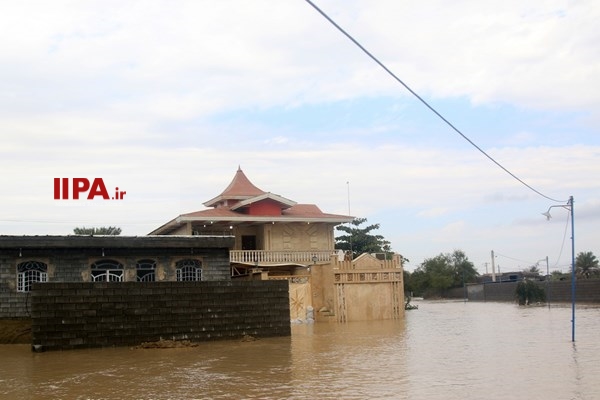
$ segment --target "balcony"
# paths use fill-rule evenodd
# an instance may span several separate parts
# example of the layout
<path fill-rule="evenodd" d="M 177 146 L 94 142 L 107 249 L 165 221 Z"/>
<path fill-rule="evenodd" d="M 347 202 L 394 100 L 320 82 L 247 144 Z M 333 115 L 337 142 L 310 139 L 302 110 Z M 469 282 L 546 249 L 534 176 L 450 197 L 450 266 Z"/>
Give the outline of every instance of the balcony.
<path fill-rule="evenodd" d="M 250 265 L 258 265 L 262 266 L 291 264 L 300 265 L 306 265 L 324 263 L 329 263 L 332 255 L 336 254 L 334 250 L 318 250 L 296 251 L 277 251 L 255 250 L 230 250 L 230 262 L 234 263 Z"/>

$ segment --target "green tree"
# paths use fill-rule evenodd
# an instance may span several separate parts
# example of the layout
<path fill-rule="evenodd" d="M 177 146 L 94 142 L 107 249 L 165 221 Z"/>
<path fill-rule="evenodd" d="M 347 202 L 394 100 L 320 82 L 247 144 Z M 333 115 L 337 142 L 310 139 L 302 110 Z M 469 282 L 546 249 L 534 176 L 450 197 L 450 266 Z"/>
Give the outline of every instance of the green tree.
<path fill-rule="evenodd" d="M 423 270 L 418 268 L 411 273 L 408 273 L 410 277 L 408 283 L 409 281 L 409 287 L 408 293 L 412 292 L 414 296 L 423 296 L 428 287 L 428 281 L 427 276 Z M 407 292 L 407 288 L 405 286 L 405 292 Z"/>
<path fill-rule="evenodd" d="M 450 262 L 453 272 L 454 278 L 453 283 L 453 287 L 462 286 L 463 282 L 466 283 L 475 283 L 479 274 L 475 268 L 472 262 L 468 260 L 468 258 L 464 252 L 460 250 L 456 250 L 451 254 L 449 256 Z"/>
<path fill-rule="evenodd" d="M 367 218 L 355 218 L 351 223 L 352 226 L 340 225 L 335 229 L 346 233 L 336 237 L 336 248 L 346 251 L 350 251 L 353 259 L 363 253 L 386 253 L 386 258 L 390 259 L 393 253 L 391 249 L 390 242 L 386 240 L 382 235 L 376 234 L 372 234 L 372 231 L 379 229 L 380 224 L 372 224 L 362 228 L 358 227 L 367 221 Z M 404 263 L 409 261 L 403 258 Z"/>
<path fill-rule="evenodd" d="M 454 287 L 461 287 L 463 284 L 476 282 L 478 274 L 473 264 L 468 258 L 462 250 L 456 250 L 452 253 L 440 254 L 438 256 L 425 260 L 411 275 L 411 284 L 416 294 L 426 296 L 436 295 L 439 296 L 443 294 L 444 290 Z"/>
<path fill-rule="evenodd" d="M 599 262 L 595 255 L 590 251 L 586 252 L 582 252 L 578 253 L 575 261 L 576 271 L 577 276 L 583 278 L 587 279 L 594 276 L 596 276 L 600 273 L 599 266 Z"/>
<path fill-rule="evenodd" d="M 525 279 L 518 283 L 515 291 L 515 295 L 520 305 L 528 305 L 537 302 L 545 302 L 546 298 L 545 292 L 543 288 L 538 286 L 535 282 Z"/>
<path fill-rule="evenodd" d="M 552 271 L 551 276 L 551 280 L 556 281 L 570 280 L 570 274 L 555 270 L 556 271 Z"/>
<path fill-rule="evenodd" d="M 447 289 L 453 286 L 455 278 L 455 274 L 450 262 L 448 255 L 439 254 L 441 255 L 425 260 L 423 264 L 425 272 L 428 276 L 428 280 L 429 288 L 439 293 L 443 290 Z"/>
<path fill-rule="evenodd" d="M 524 269 L 523 272 L 535 275 L 539 275 L 540 271 L 539 266 L 535 265 L 529 267 Z"/>
<path fill-rule="evenodd" d="M 94 227 L 90 228 L 82 227 L 77 227 L 73 229 L 74 234 L 79 235 L 87 235 L 91 236 L 98 235 L 111 235 L 116 236 L 121 234 L 121 228 L 109 226 L 110 227 L 100 227 L 96 228 Z"/>

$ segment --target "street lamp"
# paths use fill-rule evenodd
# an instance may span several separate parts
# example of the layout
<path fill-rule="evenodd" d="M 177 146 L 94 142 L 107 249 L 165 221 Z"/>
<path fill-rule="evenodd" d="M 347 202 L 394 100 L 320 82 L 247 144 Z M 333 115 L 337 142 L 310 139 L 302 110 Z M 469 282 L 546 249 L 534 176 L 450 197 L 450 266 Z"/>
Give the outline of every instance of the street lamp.
<path fill-rule="evenodd" d="M 463 263 L 462 270 L 462 276 L 463 294 L 463 299 L 465 303 L 467 300 L 467 292 L 465 282 L 465 266 Z"/>
<path fill-rule="evenodd" d="M 551 208 L 558 207 L 564 208 L 570 211 L 571 219 L 571 248 L 572 252 L 571 275 L 571 288 L 572 310 L 572 342 L 575 342 L 575 314 L 576 292 L 576 285 L 575 262 L 575 240 L 574 217 L 574 201 L 573 196 L 570 196 L 568 201 L 566 205 L 558 205 L 550 206 L 546 212 L 541 214 L 546 216 L 548 220 L 551 218 L 550 211 Z"/>

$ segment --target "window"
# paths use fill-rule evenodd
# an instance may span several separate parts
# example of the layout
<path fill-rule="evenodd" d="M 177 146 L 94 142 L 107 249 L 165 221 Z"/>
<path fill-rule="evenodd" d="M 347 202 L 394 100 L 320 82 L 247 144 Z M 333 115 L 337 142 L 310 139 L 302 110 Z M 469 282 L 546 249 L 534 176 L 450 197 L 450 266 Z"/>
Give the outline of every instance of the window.
<path fill-rule="evenodd" d="M 92 281 L 97 282 L 107 281 L 108 282 L 119 282 L 123 281 L 124 272 L 122 264 L 117 261 L 116 260 L 105 260 L 101 260 L 97 261 L 91 265 L 91 275 Z"/>
<path fill-rule="evenodd" d="M 47 265 L 44 263 L 36 261 L 29 261 L 18 264 L 17 269 L 17 292 L 29 292 L 33 283 L 38 282 L 47 282 Z"/>
<path fill-rule="evenodd" d="M 201 263 L 199 260 L 191 259 L 187 259 L 176 262 L 177 272 L 177 281 L 202 281 L 202 274 Z"/>
<path fill-rule="evenodd" d="M 138 282 L 155 282 L 155 277 L 156 261 L 151 259 L 145 259 L 143 260 L 139 260 L 136 265 L 136 274 Z"/>

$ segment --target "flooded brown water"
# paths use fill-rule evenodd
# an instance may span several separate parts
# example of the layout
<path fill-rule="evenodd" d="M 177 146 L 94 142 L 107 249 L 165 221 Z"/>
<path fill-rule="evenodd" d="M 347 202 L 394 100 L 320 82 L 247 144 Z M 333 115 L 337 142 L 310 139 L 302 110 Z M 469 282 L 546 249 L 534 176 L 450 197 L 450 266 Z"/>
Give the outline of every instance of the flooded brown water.
<path fill-rule="evenodd" d="M 199 347 L 172 349 L 140 349 L 118 348 L 39 353 L 32 353 L 27 345 L 0 345 L 0 399 L 445 399 L 600 399 L 600 307 L 582 307 L 577 309 L 576 344 L 571 344 L 570 305 L 526 308 L 504 303 L 420 302 L 418 310 L 407 312 L 405 321 L 386 321 L 339 324 L 327 323 L 292 326 L 292 337 L 263 339 L 252 342 L 224 342 L 202 343 Z"/>

